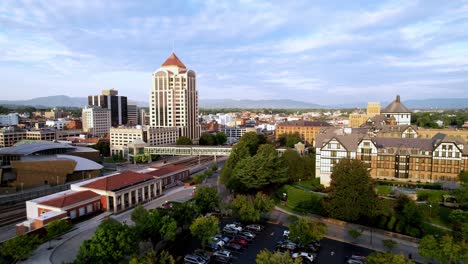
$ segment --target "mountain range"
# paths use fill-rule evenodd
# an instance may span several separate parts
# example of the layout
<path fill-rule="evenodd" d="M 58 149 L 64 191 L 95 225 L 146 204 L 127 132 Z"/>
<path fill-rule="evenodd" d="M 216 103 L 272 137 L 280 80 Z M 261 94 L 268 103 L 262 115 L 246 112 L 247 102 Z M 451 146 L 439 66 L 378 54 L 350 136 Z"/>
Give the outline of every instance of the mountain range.
<path fill-rule="evenodd" d="M 201 108 L 211 109 L 220 108 L 263 109 L 261 108 L 280 109 L 307 109 L 330 108 L 366 108 L 367 102 L 348 103 L 332 105 L 327 105 L 286 99 L 268 100 L 247 100 L 219 99 L 201 99 L 199 104 Z M 63 107 L 82 107 L 87 105 L 87 97 L 71 97 L 63 95 L 40 97 L 27 100 L 0 100 L 0 105 L 7 105 L 16 106 L 20 105 L 27 106 L 32 106 L 40 108 Z M 428 99 L 408 100 L 402 102 L 411 109 L 453 109 L 468 108 L 468 98 L 438 98 L 436 99 Z M 148 102 L 136 101 L 137 105 L 141 107 L 148 107 Z M 382 109 L 390 102 L 381 102 Z"/>

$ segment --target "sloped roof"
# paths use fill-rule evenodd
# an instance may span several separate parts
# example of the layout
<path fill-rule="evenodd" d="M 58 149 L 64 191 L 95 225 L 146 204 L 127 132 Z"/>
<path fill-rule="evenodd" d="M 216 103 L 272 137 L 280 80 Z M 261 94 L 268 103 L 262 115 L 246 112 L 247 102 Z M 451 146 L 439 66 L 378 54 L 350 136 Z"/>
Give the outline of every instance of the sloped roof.
<path fill-rule="evenodd" d="M 176 66 L 182 68 L 186 68 L 186 67 L 182 62 L 176 55 L 174 52 L 173 52 L 168 58 L 161 66 L 161 67 Z"/>
<path fill-rule="evenodd" d="M 382 111 L 380 112 L 385 113 L 410 113 L 411 111 L 404 105 L 400 102 L 400 97 L 401 96 L 397 95 L 396 99 L 391 103 Z"/>
<path fill-rule="evenodd" d="M 372 139 L 378 148 L 396 147 L 397 148 L 407 148 L 418 149 L 428 151 L 432 151 L 433 149 L 433 140 L 431 139 L 413 138 L 396 138 L 380 137 L 376 137 Z"/>
<path fill-rule="evenodd" d="M 37 203 L 39 204 L 49 206 L 57 208 L 62 208 L 87 200 L 94 198 L 100 197 L 100 195 L 91 191 L 87 190 L 88 191 L 82 191 L 71 193 L 65 194 L 61 196 L 48 200 Z"/>
<path fill-rule="evenodd" d="M 327 126 L 331 126 L 328 122 L 322 121 L 309 121 L 299 120 L 297 121 L 288 121 L 278 124 L 278 126 L 303 126 L 318 127 Z"/>
<path fill-rule="evenodd" d="M 122 189 L 128 186 L 134 185 L 154 178 L 153 175 L 148 174 L 144 173 L 139 173 L 131 171 L 127 171 L 114 175 L 108 176 L 97 180 L 81 186 L 81 187 L 99 190 L 112 191 Z"/>
<path fill-rule="evenodd" d="M 184 166 L 182 165 L 178 165 L 170 164 L 172 165 L 167 165 L 162 167 L 156 168 L 158 167 L 152 167 L 158 169 L 153 171 L 148 172 L 146 173 L 158 177 L 164 176 L 168 174 L 183 170 L 187 170 L 188 169 Z"/>
<path fill-rule="evenodd" d="M 316 147 L 320 147 L 321 148 L 327 143 L 333 139 L 335 139 L 341 143 L 346 149 L 348 151 L 356 151 L 359 143 L 366 135 L 360 134 L 354 134 L 338 135 L 330 133 L 331 134 L 319 134 L 316 139 Z"/>
<path fill-rule="evenodd" d="M 18 145 L 19 146 L 8 147 L 0 149 L 0 154 L 11 155 L 29 155 L 33 153 L 46 150 L 57 149 L 76 149 L 76 147 L 66 144 L 61 143 L 57 143 L 49 141 L 43 142 L 45 141 L 40 141 L 38 142 L 34 142 L 34 143 Z"/>

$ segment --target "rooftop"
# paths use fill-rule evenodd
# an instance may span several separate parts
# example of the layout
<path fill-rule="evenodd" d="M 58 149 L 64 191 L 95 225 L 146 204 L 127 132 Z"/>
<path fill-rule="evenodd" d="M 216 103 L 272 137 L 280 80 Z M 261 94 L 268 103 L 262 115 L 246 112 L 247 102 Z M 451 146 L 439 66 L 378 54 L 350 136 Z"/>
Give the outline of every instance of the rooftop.
<path fill-rule="evenodd" d="M 49 141 L 39 141 L 29 144 L 24 144 L 16 146 L 10 147 L 8 147 L 0 149 L 0 155 L 29 155 L 36 152 L 53 149 L 75 149 L 76 147 L 67 144 L 51 142 Z"/>
<path fill-rule="evenodd" d="M 391 103 L 383 110 L 380 112 L 385 113 L 409 113 L 411 112 L 406 106 L 401 103 L 399 94 L 396 98 L 392 103 Z"/>
<path fill-rule="evenodd" d="M 168 174 L 187 169 L 186 167 L 182 165 L 177 165 L 171 164 L 161 167 L 153 167 L 153 168 L 157 169 L 149 172 L 146 173 L 153 175 L 154 176 L 160 177 Z"/>
<path fill-rule="evenodd" d="M 174 52 L 168 57 L 168 59 L 160 66 L 162 67 L 166 67 L 175 66 L 181 68 L 186 68 L 186 67 L 182 62 L 176 55 Z"/>
<path fill-rule="evenodd" d="M 75 161 L 76 165 L 75 166 L 74 171 L 81 171 L 96 170 L 100 170 L 104 167 L 102 165 L 91 160 L 84 158 L 76 156 L 70 155 L 62 155 L 58 154 L 56 155 L 50 155 L 40 156 L 36 155 L 30 156 L 26 156 L 21 159 L 21 161 L 35 161 L 56 160 L 70 160 Z"/>
<path fill-rule="evenodd" d="M 121 173 L 105 177 L 80 186 L 82 187 L 99 190 L 108 191 L 113 191 L 122 189 L 128 186 L 134 185 L 154 178 L 153 175 L 148 174 L 144 173 L 139 173 L 131 171 L 126 171 Z"/>
<path fill-rule="evenodd" d="M 322 121 L 309 121 L 299 120 L 297 121 L 288 121 L 278 124 L 278 126 L 305 126 L 318 127 L 327 126 L 331 126 L 328 122 Z"/>
<path fill-rule="evenodd" d="M 67 193 L 61 196 L 44 201 L 38 203 L 47 206 L 49 206 L 57 208 L 63 208 L 84 201 L 94 198 L 100 197 L 100 195 L 91 191 L 81 191 L 77 192 Z"/>

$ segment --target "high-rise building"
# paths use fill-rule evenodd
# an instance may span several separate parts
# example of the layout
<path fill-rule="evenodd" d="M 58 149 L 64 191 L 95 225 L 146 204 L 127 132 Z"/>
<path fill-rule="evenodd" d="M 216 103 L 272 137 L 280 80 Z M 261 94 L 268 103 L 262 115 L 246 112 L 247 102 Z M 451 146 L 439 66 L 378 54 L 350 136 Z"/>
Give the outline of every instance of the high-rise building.
<path fill-rule="evenodd" d="M 153 73 L 153 86 L 151 90 L 150 105 L 150 125 L 153 127 L 177 127 L 179 130 L 179 135 L 189 137 L 196 144 L 199 139 L 201 130 L 198 118 L 198 93 L 196 87 L 196 75 L 194 71 L 188 69 L 173 52 L 166 61 L 162 64 L 160 68 Z"/>
<path fill-rule="evenodd" d="M 92 96 L 88 96 L 88 105 L 98 106 L 104 109 L 109 109 L 111 113 L 111 125 L 115 127 L 116 126 L 123 125 L 127 124 L 128 113 L 127 106 L 127 96 L 118 96 L 118 91 L 113 89 L 108 90 L 103 90 L 101 95 Z"/>
<path fill-rule="evenodd" d="M 111 126 L 111 112 L 109 109 L 93 106 L 88 106 L 82 109 L 82 120 L 83 132 L 91 134 L 94 136 L 104 136 L 108 134 Z"/>
<path fill-rule="evenodd" d="M 127 106 L 127 117 L 128 115 L 127 124 L 129 126 L 133 126 L 138 124 L 138 108 L 136 104 L 137 103 L 128 103 Z"/>

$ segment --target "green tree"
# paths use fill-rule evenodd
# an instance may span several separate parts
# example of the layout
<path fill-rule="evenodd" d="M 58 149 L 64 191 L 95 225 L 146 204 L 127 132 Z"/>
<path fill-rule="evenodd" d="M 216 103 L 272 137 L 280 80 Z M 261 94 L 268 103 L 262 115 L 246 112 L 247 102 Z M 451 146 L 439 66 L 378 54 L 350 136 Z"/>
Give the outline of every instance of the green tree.
<path fill-rule="evenodd" d="M 289 237 L 293 240 L 298 242 L 304 245 L 307 245 L 316 240 L 321 240 L 327 231 L 328 229 L 326 225 L 317 221 L 313 221 L 305 217 L 302 217 L 297 221 L 289 226 L 289 230 L 290 232 Z"/>
<path fill-rule="evenodd" d="M 145 256 L 138 257 L 134 257 L 130 260 L 129 264 L 174 264 L 177 262 L 176 261 L 173 256 L 168 253 L 167 251 L 163 250 L 160 252 L 156 252 L 155 250 L 151 250 L 144 255 Z"/>
<path fill-rule="evenodd" d="M 177 139 L 176 144 L 177 145 L 193 145 L 192 140 L 189 138 L 185 136 L 181 136 Z"/>
<path fill-rule="evenodd" d="M 260 192 L 258 192 L 255 196 L 245 195 L 240 194 L 235 197 L 230 206 L 233 210 L 239 217 L 242 222 L 255 222 L 259 221 L 262 213 L 267 213 L 272 209 L 274 205 L 272 200 L 266 195 Z"/>
<path fill-rule="evenodd" d="M 260 145 L 266 143 L 266 140 L 259 135 L 255 132 L 247 132 L 240 138 L 238 144 L 240 143 L 244 144 L 248 147 L 250 155 L 251 156 L 255 155 Z"/>
<path fill-rule="evenodd" d="M 147 239 L 151 239 L 154 244 L 161 239 L 166 239 L 170 240 L 174 239 L 177 227 L 176 221 L 168 215 L 163 215 L 157 210 L 147 210 L 140 204 L 132 211 L 131 218 L 135 225 L 134 229 L 139 238 L 144 240 Z"/>
<path fill-rule="evenodd" d="M 272 184 L 284 183 L 288 179 L 287 170 L 284 160 L 280 159 L 277 154 L 275 149 L 272 145 L 264 144 L 259 147 L 258 151 L 254 157 L 248 157 L 240 161 L 236 166 L 232 172 L 231 178 L 238 184 L 234 185 L 229 185 L 228 187 L 240 192 L 252 191 L 257 190 Z"/>
<path fill-rule="evenodd" d="M 362 231 L 360 231 L 356 229 L 350 229 L 349 231 L 348 229 L 348 234 L 354 239 L 356 239 L 362 235 Z"/>
<path fill-rule="evenodd" d="M 214 176 L 213 175 L 213 170 L 211 168 L 207 168 L 204 172 L 204 175 L 209 178 L 210 177 Z"/>
<path fill-rule="evenodd" d="M 372 253 L 366 257 L 366 263 L 373 264 L 386 264 L 390 263 L 395 264 L 410 264 L 415 263 L 411 260 L 406 258 L 402 255 L 395 254 L 388 252 L 382 253 L 384 252 L 375 252 L 373 253 Z"/>
<path fill-rule="evenodd" d="M 217 133 L 216 134 L 216 141 L 218 145 L 224 145 L 227 141 L 227 137 L 225 133 L 223 132 L 219 132 Z"/>
<path fill-rule="evenodd" d="M 250 157 L 250 154 L 249 149 L 245 143 L 239 142 L 232 149 L 231 153 L 228 158 L 223 167 L 220 174 L 220 181 L 230 188 L 229 186 L 233 184 L 231 181 L 232 181 L 231 176 L 234 169 L 238 162 L 247 157 Z"/>
<path fill-rule="evenodd" d="M 303 157 L 305 169 L 305 173 L 304 177 L 307 178 L 311 179 L 315 178 L 316 162 L 316 160 L 315 153 L 312 153 L 307 156 Z"/>
<path fill-rule="evenodd" d="M 220 199 L 217 192 L 216 188 L 209 186 L 203 186 L 197 188 L 193 199 L 195 207 L 195 209 L 199 212 L 203 214 L 205 214 L 212 211 L 217 208 L 219 208 L 220 203 Z"/>
<path fill-rule="evenodd" d="M 211 168 L 212 170 L 212 171 L 216 172 L 218 169 L 218 163 L 214 163 Z"/>
<path fill-rule="evenodd" d="M 124 257 L 133 253 L 137 247 L 135 235 L 131 228 L 126 225 L 121 223 L 114 219 L 108 218 L 101 223 L 90 240 L 85 240 L 81 246 L 75 263 L 119 263 Z"/>
<path fill-rule="evenodd" d="M 265 249 L 264 249 L 257 254 L 256 259 L 256 263 L 259 264 L 299 264 L 303 263 L 301 258 L 299 258 L 293 259 L 290 254 L 282 254 L 278 252 L 273 253 Z"/>
<path fill-rule="evenodd" d="M 217 140 L 215 135 L 213 134 L 207 133 L 203 133 L 200 138 L 199 141 L 199 145 L 215 145 L 217 144 Z"/>
<path fill-rule="evenodd" d="M 35 249 L 39 246 L 41 242 L 37 235 L 20 235 L 6 241 L 1 245 L 0 250 L 1 255 L 8 257 L 16 261 L 28 258 Z"/>
<path fill-rule="evenodd" d="M 455 191 L 455 195 L 457 203 L 464 209 L 468 209 L 468 171 L 464 171 L 460 173 L 459 178 L 460 184 L 460 188 Z"/>
<path fill-rule="evenodd" d="M 454 234 L 454 238 L 459 241 L 463 240 L 468 241 L 468 211 L 464 211 L 460 209 L 456 209 L 458 210 L 453 210 L 449 215 L 449 219 L 452 225 L 452 229 Z"/>
<path fill-rule="evenodd" d="M 390 252 L 397 246 L 397 242 L 395 242 L 395 241 L 391 239 L 386 239 L 388 240 L 382 240 L 382 245 L 383 243 L 384 247 L 386 247 L 388 252 Z"/>
<path fill-rule="evenodd" d="M 302 139 L 301 135 L 297 132 L 293 133 L 289 133 L 281 134 L 278 139 L 278 141 L 281 146 L 285 146 L 290 148 L 294 148 L 294 145 L 302 141 Z"/>
<path fill-rule="evenodd" d="M 192 224 L 191 223 L 190 230 L 192 235 L 200 240 L 203 248 L 205 247 L 206 243 L 212 240 L 215 234 L 216 235 L 219 231 L 219 223 L 218 219 L 214 216 L 210 216 L 206 217 L 200 217 L 196 218 Z"/>
<path fill-rule="evenodd" d="M 415 201 L 411 200 L 408 196 L 404 195 L 399 195 L 396 200 L 396 204 L 394 209 L 401 225 L 405 227 L 404 231 L 410 235 L 415 236 L 419 235 L 419 229 L 423 223 L 424 217 L 423 213 L 420 207 L 416 203 Z"/>
<path fill-rule="evenodd" d="M 432 235 L 427 235 L 420 240 L 419 247 L 418 246 L 420 255 L 428 259 L 433 259 L 438 261 L 443 264 L 458 263 L 461 261 L 468 262 L 468 245 L 466 241 L 459 242 L 454 240 L 452 236 L 445 235 L 438 240 Z"/>
<path fill-rule="evenodd" d="M 178 225 L 185 229 L 192 223 L 195 218 L 194 207 L 193 203 L 190 201 L 186 201 L 188 202 L 181 203 L 177 203 L 173 204 L 172 210 L 169 211 L 170 216 L 175 220 Z"/>
<path fill-rule="evenodd" d="M 375 193 L 371 178 L 366 164 L 359 160 L 356 159 L 342 158 L 338 164 L 334 166 L 331 176 L 331 182 L 328 195 L 324 201 L 324 207 L 331 217 L 341 219 L 347 221 L 356 221 L 362 217 L 369 217 L 373 215 L 378 201 L 378 199 Z"/>
<path fill-rule="evenodd" d="M 292 182 L 299 181 L 297 180 L 302 179 L 306 178 L 306 167 L 305 163 L 303 159 L 297 152 L 297 151 L 291 149 L 287 149 L 283 154 L 282 157 L 286 162 L 288 169 L 289 181 Z"/>
<path fill-rule="evenodd" d="M 193 183 L 198 184 L 202 183 L 206 178 L 207 177 L 203 174 L 199 173 L 200 174 L 196 174 L 193 178 Z"/>
<path fill-rule="evenodd" d="M 66 232 L 72 228 L 72 226 L 69 221 L 68 221 L 64 219 L 59 219 L 61 220 L 55 220 L 46 225 L 45 229 L 46 229 L 47 236 L 46 237 L 48 241 L 49 239 L 49 247 L 51 247 L 50 242 L 51 244 L 52 239 L 53 239 L 62 234 Z"/>
<path fill-rule="evenodd" d="M 102 157 L 106 157 L 110 156 L 110 142 L 106 140 L 99 140 L 96 144 L 92 146 L 94 149 L 98 150 L 100 154 Z"/>

